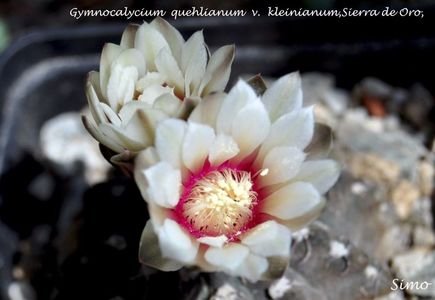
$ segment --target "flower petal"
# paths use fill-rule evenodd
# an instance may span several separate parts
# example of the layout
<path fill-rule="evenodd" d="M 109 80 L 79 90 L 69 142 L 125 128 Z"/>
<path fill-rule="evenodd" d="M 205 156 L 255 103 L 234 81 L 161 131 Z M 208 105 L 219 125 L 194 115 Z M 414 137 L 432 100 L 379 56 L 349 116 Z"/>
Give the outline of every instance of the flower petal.
<path fill-rule="evenodd" d="M 249 254 L 237 269 L 235 273 L 236 274 L 247 279 L 252 282 L 257 282 L 268 269 L 268 262 L 266 258 L 252 254 Z"/>
<path fill-rule="evenodd" d="M 267 257 L 272 256 L 290 256 L 291 234 L 290 230 L 286 227 L 277 223 L 276 221 L 268 221 L 258 225 L 250 230 L 242 236 L 241 240 L 243 244 L 247 245 L 251 251 L 256 254 Z"/>
<path fill-rule="evenodd" d="M 159 242 L 160 246 L 163 256 L 186 264 L 193 264 L 198 253 L 199 243 L 194 240 L 181 228 L 179 224 L 174 221 L 170 219 L 166 219 L 163 225 L 160 229 L 158 233 Z"/>
<path fill-rule="evenodd" d="M 154 85 L 164 85 L 166 78 L 164 75 L 158 72 L 147 72 L 144 76 L 139 79 L 136 84 L 136 90 L 141 93 L 148 87 Z"/>
<path fill-rule="evenodd" d="M 171 54 L 169 48 L 164 47 L 158 54 L 155 62 L 157 70 L 166 77 L 166 81 L 169 86 L 173 86 L 175 88 L 176 92 L 182 95 L 184 91 L 184 77 L 175 59 Z"/>
<path fill-rule="evenodd" d="M 139 27 L 137 24 L 129 24 L 123 32 L 120 44 L 120 46 L 127 49 L 129 48 L 133 48 L 134 46 L 134 42 L 136 33 Z"/>
<path fill-rule="evenodd" d="M 240 150 L 237 156 L 240 160 L 244 158 L 254 151 L 263 141 L 269 133 L 270 125 L 270 121 L 267 112 L 259 99 L 255 96 L 254 100 L 241 109 L 234 119 L 232 130 L 232 135 Z"/>
<path fill-rule="evenodd" d="M 255 93 L 253 89 L 245 82 L 243 80 L 239 80 L 237 84 L 231 89 L 228 95 L 224 98 L 218 115 L 216 121 L 216 132 L 231 135 L 234 121 L 236 117 L 240 110 L 244 108 L 249 102 L 254 101 L 258 98 Z"/>
<path fill-rule="evenodd" d="M 261 209 L 261 211 L 279 218 L 287 220 L 289 219 L 296 218 L 308 212 L 318 205 L 321 201 L 321 198 L 318 192 L 311 184 L 303 182 L 295 182 L 280 189 L 264 199 L 264 203 Z"/>
<path fill-rule="evenodd" d="M 212 146 L 210 148 L 209 157 L 209 161 L 212 166 L 217 166 L 234 157 L 239 153 L 239 148 L 237 144 L 232 137 L 224 134 L 218 134 L 215 139 Z"/>
<path fill-rule="evenodd" d="M 100 100 L 97 95 L 93 86 L 89 80 L 88 80 L 86 84 L 86 94 L 88 102 L 89 107 L 92 115 L 96 123 L 99 124 L 107 121 L 107 119 L 104 114 L 104 113 L 100 105 Z"/>
<path fill-rule="evenodd" d="M 290 230 L 295 231 L 299 230 L 307 226 L 319 217 L 325 205 L 325 198 L 321 197 L 320 202 L 316 205 L 310 210 L 303 214 L 295 218 L 289 219 L 290 220 L 277 219 L 276 221 L 285 226 L 289 228 Z"/>
<path fill-rule="evenodd" d="M 275 184 L 287 181 L 296 175 L 299 171 L 304 160 L 306 155 L 303 151 L 298 148 L 294 147 L 275 147 L 268 152 L 264 160 L 263 165 L 263 169 L 268 171 L 266 176 L 259 176 L 259 187 Z"/>
<path fill-rule="evenodd" d="M 178 30 L 176 29 L 169 23 L 161 17 L 157 17 L 149 24 L 152 26 L 163 35 L 169 46 L 172 54 L 177 61 L 181 61 L 181 55 L 182 47 L 184 43 L 184 39 Z"/>
<path fill-rule="evenodd" d="M 118 141 L 118 139 L 112 139 L 103 134 L 86 116 L 82 116 L 82 121 L 86 130 L 99 142 L 114 151 L 119 153 L 123 151 L 124 149 Z"/>
<path fill-rule="evenodd" d="M 246 259 L 249 254 L 249 249 L 241 244 L 231 243 L 221 248 L 211 247 L 205 252 L 204 256 L 206 261 L 212 265 L 222 268 L 229 271 L 235 271 L 242 263 Z"/>
<path fill-rule="evenodd" d="M 172 88 L 161 86 L 163 85 L 151 85 L 144 89 L 143 94 L 139 96 L 138 100 L 141 102 L 145 102 L 151 106 L 153 106 L 156 99 L 161 96 L 165 94 L 172 94 L 173 92 Z"/>
<path fill-rule="evenodd" d="M 201 102 L 197 105 L 190 115 L 188 120 L 191 122 L 202 123 L 210 126 L 215 129 L 216 125 L 217 117 L 224 99 L 225 99 L 226 95 L 225 93 L 217 93 L 215 94 L 209 95 L 203 98 Z"/>
<path fill-rule="evenodd" d="M 139 151 L 152 144 L 153 140 L 153 132 L 151 127 L 150 129 L 151 123 L 152 124 L 146 116 L 144 112 L 138 109 L 131 119 L 127 122 L 123 122 L 123 126 L 119 127 L 112 124 L 100 124 L 100 128 L 103 132 L 107 132 L 112 131 L 123 143 L 126 147 L 126 149 L 136 152 Z"/>
<path fill-rule="evenodd" d="M 174 95 L 171 93 L 166 93 L 162 95 L 155 99 L 153 106 L 153 108 L 163 111 L 165 113 L 170 116 L 174 116 L 179 110 L 182 104 L 182 103 L 179 98 L 178 98 Z"/>
<path fill-rule="evenodd" d="M 283 115 L 291 111 L 300 109 L 302 106 L 302 94 L 301 79 L 298 71 L 284 76 L 280 78 L 276 81 L 267 89 L 262 97 L 262 100 L 265 106 L 269 113 L 270 118 L 273 122 Z"/>
<path fill-rule="evenodd" d="M 279 146 L 292 146 L 304 149 L 312 139 L 314 126 L 314 121 L 313 108 L 309 107 L 294 111 L 282 116 L 270 127 L 270 131 L 263 143 L 257 158 L 256 164 L 262 165 L 263 160 L 266 154 L 273 148 Z"/>
<path fill-rule="evenodd" d="M 138 76 L 141 77 L 145 75 L 146 67 L 145 62 L 143 56 L 139 50 L 132 48 L 130 49 L 126 49 L 122 51 L 116 59 L 112 62 L 112 66 L 118 64 L 124 67 L 129 67 L 131 66 L 136 68 L 138 72 Z"/>
<path fill-rule="evenodd" d="M 198 96 L 198 91 L 201 80 L 203 77 L 206 69 L 207 61 L 207 51 L 205 45 L 202 31 L 197 31 L 189 38 L 183 46 L 182 55 L 181 67 L 184 72 L 184 93 L 186 97 L 192 96 Z"/>
<path fill-rule="evenodd" d="M 106 99 L 102 96 L 101 92 L 100 81 L 100 76 L 99 72 L 95 71 L 90 71 L 88 74 L 86 82 L 89 82 L 93 87 L 100 102 L 104 102 L 107 103 Z"/>
<path fill-rule="evenodd" d="M 338 178 L 340 174 L 340 167 L 337 161 L 331 160 L 316 160 L 312 161 L 307 161 L 302 164 L 300 172 L 296 176 L 292 181 L 305 181 L 310 183 L 317 189 L 320 194 L 324 194 L 326 192 L 334 185 Z"/>
<path fill-rule="evenodd" d="M 120 65 L 116 65 L 111 71 L 110 78 L 107 87 L 107 93 L 108 101 L 112 109 L 117 112 L 121 109 L 123 105 L 129 102 L 133 99 L 135 91 L 135 85 L 138 77 L 138 73 L 136 68 L 131 66 L 125 68 Z"/>
<path fill-rule="evenodd" d="M 214 130 L 210 127 L 206 125 L 199 124 L 191 122 L 192 123 L 188 123 L 187 130 L 184 138 L 182 154 L 184 165 L 194 173 L 200 169 L 203 166 L 215 139 L 215 135 Z"/>
<path fill-rule="evenodd" d="M 147 182 L 146 197 L 147 201 L 152 201 L 157 204 L 164 207 L 171 208 L 175 207 L 178 202 L 180 197 L 181 181 L 181 175 L 180 170 L 174 168 L 168 163 L 163 161 L 158 163 L 143 171 L 143 173 Z"/>
<path fill-rule="evenodd" d="M 119 56 L 123 49 L 121 46 L 111 43 L 106 43 L 103 48 L 101 55 L 100 62 L 100 84 L 101 92 L 104 98 L 107 99 L 107 87 L 111 71 L 111 66 L 113 61 Z"/>
<path fill-rule="evenodd" d="M 150 221 L 148 221 L 142 233 L 139 248 L 139 258 L 140 262 L 151 267 L 158 269 L 162 271 L 176 271 L 180 269 L 183 265 L 178 262 L 169 259 L 162 256 L 162 253 L 159 244 L 158 238 L 154 231 L 153 226 Z"/>
<path fill-rule="evenodd" d="M 183 167 L 182 160 L 182 145 L 186 130 L 187 130 L 187 124 L 181 120 L 175 119 L 169 119 L 160 123 L 156 130 L 156 135 L 155 142 L 156 148 L 162 160 L 169 162 L 172 166 L 179 169 Z"/>
<path fill-rule="evenodd" d="M 114 112 L 110 106 L 105 103 L 99 102 L 101 103 L 98 103 L 100 108 L 102 109 L 106 117 L 109 121 L 111 123 L 116 126 L 120 126 L 121 124 L 121 120 L 118 115 Z"/>
<path fill-rule="evenodd" d="M 146 65 L 148 71 L 156 71 L 155 59 L 162 48 L 169 46 L 163 35 L 158 31 L 147 23 L 145 21 L 138 29 L 136 34 L 135 43 L 134 42 L 135 48 L 141 51 L 145 59 Z"/>
<path fill-rule="evenodd" d="M 148 168 L 158 163 L 160 159 L 154 147 L 149 147 L 144 150 L 138 153 L 134 161 L 134 178 L 143 198 L 147 201 L 147 193 L 148 183 L 146 179 L 143 171 Z"/>
<path fill-rule="evenodd" d="M 197 241 L 203 244 L 218 248 L 222 248 L 224 244 L 228 241 L 228 239 L 225 235 L 221 235 L 219 236 L 206 236 L 198 238 Z"/>
<path fill-rule="evenodd" d="M 198 92 L 201 96 L 210 94 L 214 92 L 219 92 L 224 90 L 227 83 L 229 79 L 231 71 L 231 66 L 233 62 L 235 53 L 235 45 L 228 45 L 220 48 L 214 52 L 209 61 L 203 78 Z"/>

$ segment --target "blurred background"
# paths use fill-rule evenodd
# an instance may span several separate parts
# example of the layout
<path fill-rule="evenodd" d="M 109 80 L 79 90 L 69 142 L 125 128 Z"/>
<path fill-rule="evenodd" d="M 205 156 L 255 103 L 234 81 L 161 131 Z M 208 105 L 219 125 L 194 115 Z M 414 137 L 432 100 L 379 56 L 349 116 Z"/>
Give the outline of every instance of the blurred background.
<path fill-rule="evenodd" d="M 435 299 L 435 287 L 426 291 L 389 292 L 392 278 L 423 281 L 435 279 L 435 237 L 433 231 L 433 144 L 435 128 L 435 81 L 435 1 L 423 0 L 372 1 L 316 0 L 300 0 L 281 4 L 276 1 L 181 1 L 23 0 L 3 0 L 0 6 L 0 299 L 172 299 L 387 299 Z M 273 284 L 250 285 L 240 280 L 214 275 L 186 272 L 162 273 L 141 266 L 136 259 L 139 237 L 148 217 L 145 205 L 131 179 L 113 169 L 102 159 L 97 147 L 82 128 L 79 117 L 86 102 L 83 87 L 87 72 L 98 69 L 100 51 L 106 42 L 118 43 L 122 32 L 128 22 L 142 23 L 142 19 L 87 17 L 77 20 L 69 15 L 71 9 L 115 9 L 126 7 L 133 9 L 186 9 L 203 6 L 212 9 L 260 9 L 261 17 L 216 17 L 168 19 L 186 38 L 196 30 L 203 29 L 206 42 L 212 50 L 221 45 L 236 43 L 236 55 L 230 86 L 239 77 L 261 73 L 267 80 L 298 70 L 302 73 L 305 103 L 316 104 L 317 120 L 328 125 L 335 131 L 336 145 L 331 155 L 343 163 L 343 176 L 328 196 L 329 204 L 320 221 L 327 226 L 310 228 L 312 234 L 298 235 L 294 247 L 295 257 L 286 276 L 288 282 L 299 283 L 279 294 Z M 360 9 L 423 9 L 425 18 L 405 17 L 363 17 L 345 18 L 265 17 L 268 6 L 284 9 L 339 9 L 345 7 Z M 348 255 L 335 257 L 329 251 L 332 241 L 340 241 L 349 251 Z M 313 248 L 312 259 L 306 259 L 308 245 Z"/>

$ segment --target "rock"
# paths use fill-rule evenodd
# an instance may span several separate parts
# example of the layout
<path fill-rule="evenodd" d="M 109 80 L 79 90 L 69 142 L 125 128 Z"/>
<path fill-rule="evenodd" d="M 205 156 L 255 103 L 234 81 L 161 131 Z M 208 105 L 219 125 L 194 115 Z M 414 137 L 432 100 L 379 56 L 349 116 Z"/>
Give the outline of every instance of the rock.
<path fill-rule="evenodd" d="M 421 161 L 420 161 L 418 165 L 418 178 L 419 188 L 422 194 L 427 197 L 431 196 L 432 193 L 434 189 L 434 185 L 435 171 L 433 163 L 433 160 L 432 163 L 429 159 L 425 159 Z"/>
<path fill-rule="evenodd" d="M 15 281 L 10 284 L 7 291 L 9 299 L 12 300 L 35 300 L 36 296 L 34 291 L 30 284 L 26 281 Z"/>
<path fill-rule="evenodd" d="M 429 91 L 420 84 L 415 84 L 417 85 L 412 86 L 409 93 L 407 101 L 405 101 L 401 109 L 401 115 L 413 125 L 419 128 L 425 127 L 428 123 L 428 115 L 431 110 L 434 106 L 435 100 L 432 96 Z"/>
<path fill-rule="evenodd" d="M 371 181 L 380 183 L 388 187 L 396 183 L 400 176 L 400 166 L 393 161 L 384 158 L 378 155 L 370 153 L 358 153 L 350 155 L 349 162 L 349 167 L 351 171 L 356 178 L 366 179 Z"/>
<path fill-rule="evenodd" d="M 431 229 L 431 228 L 426 227 L 419 225 L 421 226 L 417 226 L 413 229 L 413 233 L 412 238 L 414 246 L 419 247 L 431 247 L 435 246 L 435 234 Z"/>
<path fill-rule="evenodd" d="M 105 179 L 110 166 L 103 158 L 99 150 L 98 144 L 89 134 L 85 129 L 81 121 L 80 113 L 70 112 L 61 114 L 45 122 L 41 130 L 40 137 L 40 144 L 44 155 L 50 160 L 61 167 L 67 172 L 72 169 L 77 161 L 81 161 L 84 165 L 85 169 L 85 177 L 91 185 L 102 181 Z"/>
<path fill-rule="evenodd" d="M 401 280 L 397 283 L 418 283 L 418 285 L 409 285 L 407 289 L 408 294 L 430 297 L 435 297 L 435 251 L 428 248 L 416 248 L 401 255 L 395 257 L 392 262 L 392 266 Z M 420 286 L 425 282 L 429 283 L 424 287 Z"/>
<path fill-rule="evenodd" d="M 413 208 L 420 197 L 420 192 L 417 186 L 407 180 L 401 180 L 393 189 L 391 193 L 391 199 L 395 207 L 397 215 L 402 219 L 405 219 L 409 217 L 411 213 Z"/>
<path fill-rule="evenodd" d="M 286 272 L 285 276 L 292 285 L 285 293 L 284 299 L 365 299 L 386 294 L 389 292 L 391 277 L 386 271 L 351 243 L 337 236 L 335 231 L 322 222 L 316 222 L 309 227 L 309 232 L 306 237 L 293 245 L 293 253 L 290 265 L 291 269 Z M 369 265 L 374 271 L 367 277 L 367 270 Z M 345 275 L 347 280 L 342 280 Z M 272 291 L 276 292 L 276 286 Z"/>
<path fill-rule="evenodd" d="M 354 95 L 361 96 L 367 96 L 371 97 L 384 99 L 389 97 L 393 90 L 392 86 L 376 78 L 370 77 L 368 77 L 364 79 L 354 88 Z"/>

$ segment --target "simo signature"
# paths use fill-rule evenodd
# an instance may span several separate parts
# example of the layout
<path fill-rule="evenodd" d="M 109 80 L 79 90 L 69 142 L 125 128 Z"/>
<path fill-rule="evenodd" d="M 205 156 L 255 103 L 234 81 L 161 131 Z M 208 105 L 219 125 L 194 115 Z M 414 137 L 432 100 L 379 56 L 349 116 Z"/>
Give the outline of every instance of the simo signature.
<path fill-rule="evenodd" d="M 392 281 L 393 287 L 392 285 L 391 290 L 395 291 L 396 290 L 424 290 L 426 289 L 434 283 L 430 282 L 425 281 L 421 282 L 415 281 L 416 282 L 410 281 L 408 282 L 402 279 L 403 280 L 396 278 Z"/>

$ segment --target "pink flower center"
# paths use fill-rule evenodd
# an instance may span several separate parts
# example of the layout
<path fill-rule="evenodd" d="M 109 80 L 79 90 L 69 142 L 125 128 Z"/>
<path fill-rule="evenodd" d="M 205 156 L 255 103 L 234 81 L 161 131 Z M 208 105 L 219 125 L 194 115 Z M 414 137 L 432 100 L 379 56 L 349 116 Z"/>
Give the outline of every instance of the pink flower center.
<path fill-rule="evenodd" d="M 255 209 L 258 203 L 258 195 L 254 188 L 254 182 L 251 176 L 251 172 L 223 166 L 217 169 L 204 170 L 197 175 L 193 175 L 191 179 L 188 183 L 184 185 L 184 192 L 175 210 L 177 221 L 185 227 L 194 237 L 226 235 L 228 238 L 233 239 L 250 227 L 256 213 Z"/>

